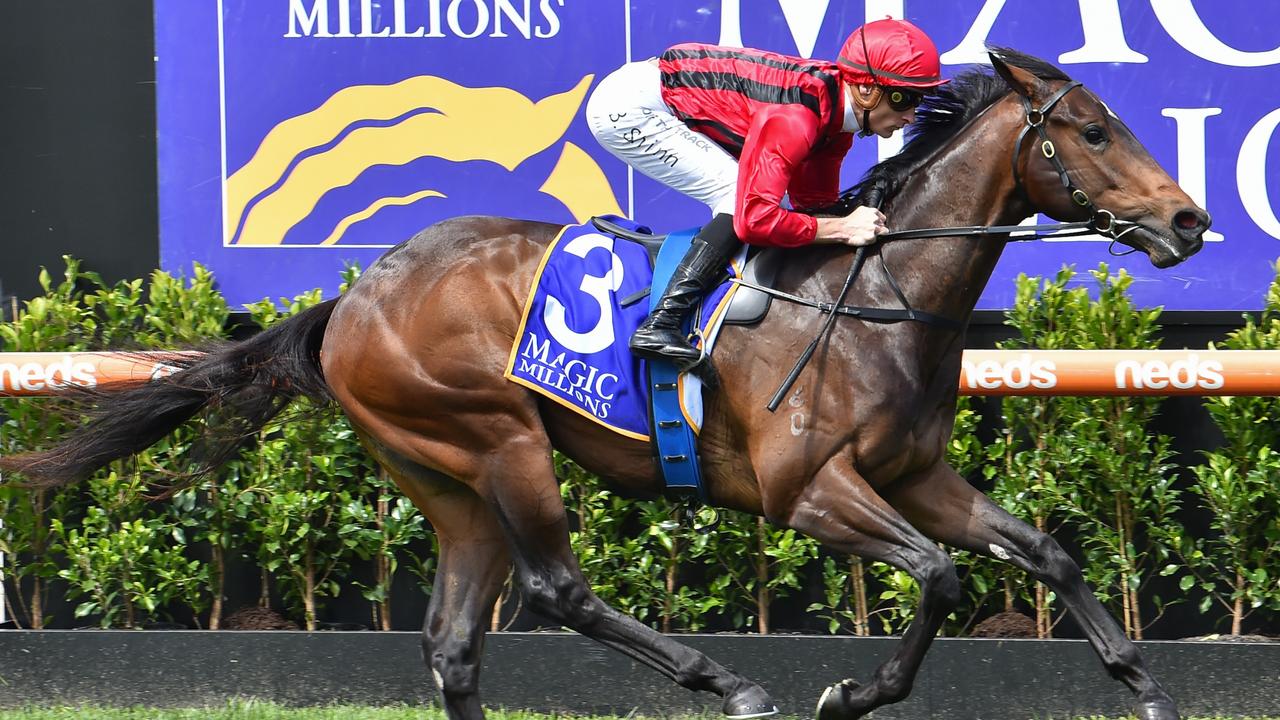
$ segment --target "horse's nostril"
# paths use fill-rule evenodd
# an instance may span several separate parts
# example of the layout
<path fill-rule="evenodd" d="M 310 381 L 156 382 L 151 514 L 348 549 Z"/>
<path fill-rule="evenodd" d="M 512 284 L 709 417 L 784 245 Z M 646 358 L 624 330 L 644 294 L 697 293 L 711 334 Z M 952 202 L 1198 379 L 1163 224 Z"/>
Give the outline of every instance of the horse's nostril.
<path fill-rule="evenodd" d="M 1201 226 L 1202 222 L 1199 216 L 1195 212 L 1185 210 L 1177 213 L 1174 217 L 1175 224 L 1180 228 L 1188 230 L 1192 230 Z"/>

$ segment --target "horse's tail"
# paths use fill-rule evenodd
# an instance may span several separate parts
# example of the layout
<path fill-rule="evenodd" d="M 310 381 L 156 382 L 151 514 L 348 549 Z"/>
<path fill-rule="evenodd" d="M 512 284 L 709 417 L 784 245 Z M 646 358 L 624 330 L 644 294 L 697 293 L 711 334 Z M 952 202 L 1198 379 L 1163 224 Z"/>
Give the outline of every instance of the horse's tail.
<path fill-rule="evenodd" d="M 206 408 L 213 414 L 199 443 L 198 466 L 176 483 L 183 486 L 230 460 L 246 439 L 252 436 L 296 398 L 307 397 L 323 403 L 332 400 L 318 361 L 324 333 L 338 298 L 314 306 L 247 339 L 214 347 L 203 353 L 168 357 L 163 362 L 179 369 L 171 375 L 140 384 L 116 384 L 75 391 L 73 402 L 87 417 L 87 422 L 46 450 L 0 458 L 0 470 L 19 474 L 33 487 L 55 487 L 81 481 L 109 462 L 147 449 Z"/>

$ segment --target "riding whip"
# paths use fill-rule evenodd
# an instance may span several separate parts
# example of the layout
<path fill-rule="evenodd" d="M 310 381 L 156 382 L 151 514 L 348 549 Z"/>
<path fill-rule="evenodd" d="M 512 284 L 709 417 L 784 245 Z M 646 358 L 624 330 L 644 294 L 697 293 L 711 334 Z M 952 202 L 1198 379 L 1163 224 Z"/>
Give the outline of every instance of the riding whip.
<path fill-rule="evenodd" d="M 819 345 L 829 334 L 838 315 L 836 310 L 842 303 L 850 288 L 856 279 L 865 261 L 868 246 L 861 246 L 857 248 L 849 274 L 837 298 L 831 303 L 829 308 L 824 307 L 821 312 L 829 312 L 829 316 L 820 331 L 803 352 L 768 404 L 767 408 L 771 413 L 775 411 L 800 375 Z M 886 183 L 882 180 L 877 180 L 871 189 L 866 193 L 865 200 L 862 204 L 878 209 L 884 198 Z"/>

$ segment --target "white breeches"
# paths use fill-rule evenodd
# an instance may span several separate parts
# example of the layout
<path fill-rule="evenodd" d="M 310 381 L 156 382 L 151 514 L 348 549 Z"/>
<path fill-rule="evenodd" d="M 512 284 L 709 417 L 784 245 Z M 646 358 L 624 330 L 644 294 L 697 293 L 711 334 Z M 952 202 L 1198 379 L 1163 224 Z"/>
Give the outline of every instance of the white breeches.
<path fill-rule="evenodd" d="M 624 65 L 601 80 L 587 101 L 586 118 L 593 135 L 610 152 L 640 172 L 707 205 L 713 214 L 734 213 L 738 167 L 737 160 L 709 138 L 690 129 L 674 116 L 661 98 L 659 69 L 655 61 L 638 61 Z"/>

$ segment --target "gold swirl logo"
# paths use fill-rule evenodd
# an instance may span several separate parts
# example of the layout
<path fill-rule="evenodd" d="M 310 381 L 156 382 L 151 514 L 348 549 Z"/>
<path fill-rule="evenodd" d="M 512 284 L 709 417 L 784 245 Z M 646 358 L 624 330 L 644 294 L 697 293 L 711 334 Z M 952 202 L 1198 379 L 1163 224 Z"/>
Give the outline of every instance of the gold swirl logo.
<path fill-rule="evenodd" d="M 513 90 L 499 87 L 468 88 L 435 76 L 418 76 L 388 85 L 366 85 L 343 88 L 314 110 L 284 120 L 267 133 L 252 157 L 227 179 L 225 243 L 243 246 L 281 245 L 288 231 L 310 215 L 326 192 L 352 184 L 365 171 L 381 165 L 400 166 L 421 158 L 438 158 L 454 162 L 491 161 L 510 171 L 561 140 L 582 104 L 593 77 L 588 74 L 570 90 L 535 101 Z M 558 161 L 538 190 L 562 202 L 578 222 L 601 213 L 623 214 L 605 174 L 593 158 L 570 141 L 563 142 Z M 336 245 L 351 226 L 371 217 L 383 208 L 407 205 L 429 198 L 445 198 L 443 191 L 421 186 L 396 195 L 377 198 L 341 219 L 317 245 Z"/>

